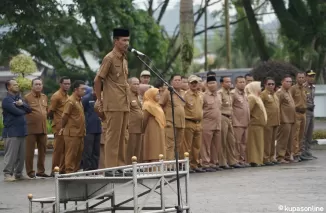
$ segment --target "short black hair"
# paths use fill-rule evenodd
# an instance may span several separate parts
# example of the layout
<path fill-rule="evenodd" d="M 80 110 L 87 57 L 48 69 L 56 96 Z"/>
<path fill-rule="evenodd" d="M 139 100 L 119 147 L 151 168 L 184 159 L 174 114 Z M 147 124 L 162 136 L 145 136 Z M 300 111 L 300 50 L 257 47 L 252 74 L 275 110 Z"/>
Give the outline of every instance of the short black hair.
<path fill-rule="evenodd" d="M 70 78 L 66 76 L 62 76 L 64 77 L 61 77 L 59 82 L 62 83 L 63 83 L 64 80 L 70 80 Z"/>
<path fill-rule="evenodd" d="M 182 76 L 179 74 L 175 74 L 171 75 L 169 82 L 170 82 L 175 78 L 173 77 L 179 76 L 182 80 Z"/>
<path fill-rule="evenodd" d="M 235 79 L 235 83 L 237 83 L 238 79 L 242 78 L 246 78 L 245 77 L 240 75 L 241 76 L 237 76 Z"/>
<path fill-rule="evenodd" d="M 264 83 L 265 84 L 268 82 L 266 81 L 273 80 L 275 83 L 275 79 L 271 77 L 266 77 Z"/>
<path fill-rule="evenodd" d="M 39 80 L 42 82 L 43 81 L 39 78 L 34 78 L 33 80 L 32 78 L 31 84 L 33 87 L 34 81 Z"/>
<path fill-rule="evenodd" d="M 79 85 L 85 85 L 85 82 L 81 80 L 77 80 L 73 83 L 72 87 L 73 91 L 78 88 L 81 86 Z"/>
<path fill-rule="evenodd" d="M 253 77 L 252 74 L 248 73 L 243 77 L 247 78 L 245 77 Z"/>
<path fill-rule="evenodd" d="M 291 76 L 287 74 L 283 76 L 282 81 L 286 78 L 291 78 L 292 80 L 292 76 Z"/>
<path fill-rule="evenodd" d="M 186 76 L 181 76 L 181 79 L 188 79 L 188 77 Z"/>
<path fill-rule="evenodd" d="M 306 72 L 300 71 L 296 73 L 296 77 L 297 76 L 300 74 L 304 74 L 306 77 Z"/>
<path fill-rule="evenodd" d="M 11 80 L 7 80 L 5 83 L 5 87 L 8 92 L 9 85 L 10 86 L 11 85 L 11 81 L 15 79 L 9 79 Z"/>
<path fill-rule="evenodd" d="M 212 71 L 208 71 L 206 75 L 206 77 L 211 76 L 215 76 L 216 78 L 216 73 Z"/>
<path fill-rule="evenodd" d="M 220 83 L 223 83 L 224 82 L 224 78 L 231 78 L 228 76 L 221 76 L 220 79 Z"/>
<path fill-rule="evenodd" d="M 164 84 L 163 81 L 159 80 L 157 80 L 154 85 L 155 88 L 160 89 L 158 88 L 163 87 Z"/>

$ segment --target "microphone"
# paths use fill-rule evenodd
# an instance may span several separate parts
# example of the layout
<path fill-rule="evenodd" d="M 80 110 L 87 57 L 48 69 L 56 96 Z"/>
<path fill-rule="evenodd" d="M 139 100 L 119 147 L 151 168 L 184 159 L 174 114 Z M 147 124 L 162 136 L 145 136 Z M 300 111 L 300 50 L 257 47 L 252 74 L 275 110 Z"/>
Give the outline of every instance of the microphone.
<path fill-rule="evenodd" d="M 134 53 L 136 55 L 141 56 L 145 56 L 145 54 L 139 51 L 138 51 L 130 46 L 128 47 L 128 51 Z"/>

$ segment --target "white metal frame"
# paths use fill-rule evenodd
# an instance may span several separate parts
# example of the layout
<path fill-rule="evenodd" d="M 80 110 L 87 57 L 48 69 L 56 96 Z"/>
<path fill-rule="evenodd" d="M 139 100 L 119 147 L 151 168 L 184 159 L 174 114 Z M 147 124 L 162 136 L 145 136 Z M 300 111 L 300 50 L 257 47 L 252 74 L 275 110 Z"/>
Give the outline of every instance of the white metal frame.
<path fill-rule="evenodd" d="M 55 197 L 34 199 L 32 194 L 28 194 L 29 204 L 29 213 L 37 212 L 38 213 L 44 213 L 53 212 L 57 213 L 84 212 L 110 212 L 114 213 L 119 210 L 132 210 L 136 213 L 155 213 L 176 212 L 176 208 L 167 205 L 164 198 L 166 185 L 175 193 L 178 191 L 169 184 L 177 180 L 176 175 L 176 161 L 163 161 L 163 155 L 159 155 L 159 162 L 145 163 L 138 164 L 136 156 L 132 158 L 132 165 L 89 171 L 66 174 L 59 174 L 59 167 L 55 171 Z M 186 213 L 190 213 L 189 190 L 189 154 L 185 152 L 185 160 L 179 160 L 179 178 L 185 178 L 185 200 L 181 199 L 182 208 Z M 115 203 L 115 191 L 123 187 L 133 185 L 133 196 L 119 203 Z M 144 206 L 154 192 L 160 195 L 160 207 Z M 114 172 L 119 170 L 123 172 L 122 176 L 118 176 L 108 177 L 104 175 L 92 175 L 92 173 L 101 173 Z M 148 179 L 153 179 L 157 180 L 156 184 L 151 188 L 145 184 Z M 111 200 L 111 207 L 95 208 L 103 203 Z M 40 203 L 42 208 L 37 211 L 33 211 L 33 203 Z M 139 193 L 139 186 L 147 187 L 147 191 Z M 138 198 L 146 195 L 146 199 L 140 204 Z M 69 202 L 75 202 L 75 204 L 67 208 L 66 204 Z M 125 206 L 125 205 L 133 200 L 133 206 Z M 60 204 L 64 204 L 64 209 L 62 209 Z M 86 205 L 86 209 L 80 207 Z M 47 207 L 43 206 L 48 203 Z M 159 192 L 155 191 L 159 188 Z"/>

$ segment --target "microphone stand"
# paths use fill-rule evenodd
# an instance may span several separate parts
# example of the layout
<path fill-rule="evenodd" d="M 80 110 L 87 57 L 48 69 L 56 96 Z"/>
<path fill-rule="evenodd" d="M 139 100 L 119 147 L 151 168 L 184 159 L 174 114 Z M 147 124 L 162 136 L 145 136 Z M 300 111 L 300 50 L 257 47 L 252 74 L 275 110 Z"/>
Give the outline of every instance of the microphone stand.
<path fill-rule="evenodd" d="M 180 184 L 179 171 L 179 156 L 176 139 L 175 120 L 174 111 L 174 107 L 173 94 L 176 94 L 181 101 L 185 102 L 185 101 L 175 90 L 170 84 L 166 81 L 156 72 L 143 60 L 137 52 L 134 52 L 135 56 L 153 73 L 167 86 L 169 91 L 170 91 L 171 102 L 172 114 L 172 123 L 173 129 L 174 143 L 175 147 L 174 148 L 176 164 L 176 168 L 177 178 L 176 177 L 177 183 L 177 192 L 178 202 L 178 206 L 175 206 L 176 210 L 177 213 L 181 213 L 183 212 L 183 208 L 181 206 Z"/>

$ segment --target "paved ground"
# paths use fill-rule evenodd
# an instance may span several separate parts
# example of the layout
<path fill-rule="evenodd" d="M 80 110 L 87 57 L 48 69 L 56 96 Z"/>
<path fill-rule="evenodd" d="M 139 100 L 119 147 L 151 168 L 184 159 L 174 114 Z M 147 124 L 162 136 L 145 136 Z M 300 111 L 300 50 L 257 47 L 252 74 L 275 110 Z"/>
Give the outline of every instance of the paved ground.
<path fill-rule="evenodd" d="M 287 212 L 278 210 L 280 205 L 291 207 L 323 207 L 326 213 L 326 149 L 313 152 L 319 159 L 311 161 L 289 165 L 255 168 L 237 169 L 213 173 L 197 174 L 192 175 L 190 179 L 190 194 L 192 213 L 216 213 L 255 212 L 259 213 L 266 212 Z M 0 186 L 0 212 L 13 213 L 23 213 L 28 212 L 28 207 L 27 194 L 31 193 L 36 197 L 48 197 L 54 195 L 54 183 L 53 179 L 41 180 L 32 180 L 9 183 L 3 182 L 1 173 Z M 167 189 L 167 195 L 166 200 L 174 206 L 176 203 L 176 197 L 173 192 Z M 131 188 L 119 191 L 118 200 L 125 198 L 130 196 L 132 192 Z M 51 160 L 51 156 L 47 154 L 46 163 L 47 168 L 50 168 Z M 3 166 L 3 157 L 0 157 L 0 169 L 2 172 Z M 152 202 L 158 201 L 156 197 Z"/>

